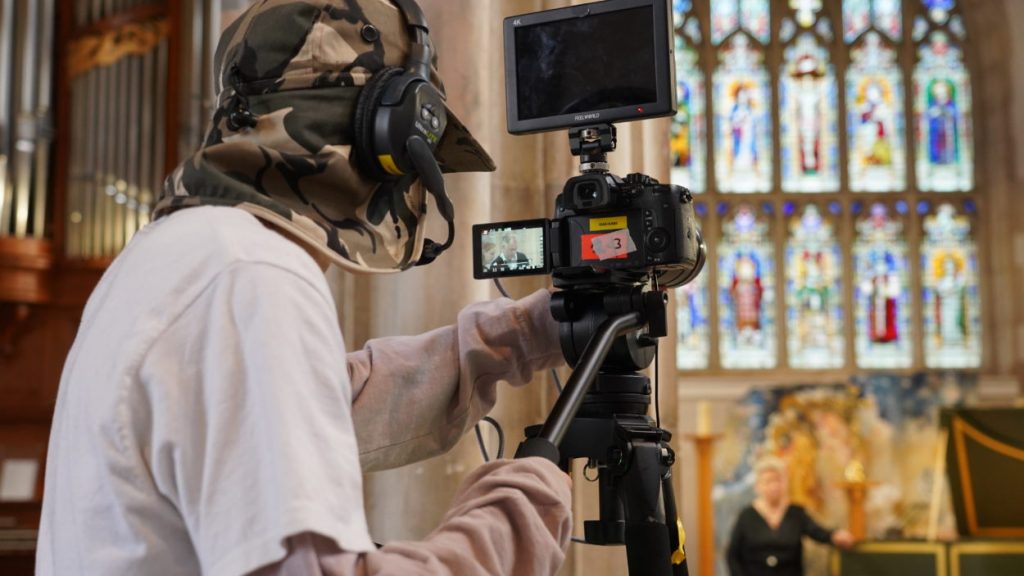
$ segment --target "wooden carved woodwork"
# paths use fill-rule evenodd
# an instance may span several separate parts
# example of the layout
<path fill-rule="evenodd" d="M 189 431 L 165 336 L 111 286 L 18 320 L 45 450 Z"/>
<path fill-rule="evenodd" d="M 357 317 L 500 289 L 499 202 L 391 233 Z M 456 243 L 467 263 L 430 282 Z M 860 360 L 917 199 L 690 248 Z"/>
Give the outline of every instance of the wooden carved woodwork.
<path fill-rule="evenodd" d="M 153 50 L 167 35 L 169 27 L 166 18 L 142 23 L 125 23 L 121 27 L 100 33 L 83 36 L 70 43 L 67 64 L 67 73 L 73 78 L 91 69 L 102 66 L 110 66 L 125 57 L 133 55 L 142 56 Z"/>

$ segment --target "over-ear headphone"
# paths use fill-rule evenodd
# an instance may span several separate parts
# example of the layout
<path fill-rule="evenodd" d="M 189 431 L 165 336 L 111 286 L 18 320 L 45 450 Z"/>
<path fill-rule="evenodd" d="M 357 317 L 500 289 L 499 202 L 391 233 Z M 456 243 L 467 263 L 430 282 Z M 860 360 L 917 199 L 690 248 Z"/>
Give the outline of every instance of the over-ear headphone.
<path fill-rule="evenodd" d="M 448 123 L 444 94 L 430 82 L 432 58 L 428 27 L 423 13 L 414 0 L 392 0 L 403 14 L 411 41 L 405 67 L 389 67 L 375 73 L 361 91 L 356 106 L 353 122 L 353 161 L 364 176 L 377 181 L 389 181 L 419 177 L 427 191 L 434 197 L 440 214 L 447 221 L 448 237 L 443 245 L 426 238 L 418 265 L 429 264 L 453 244 L 454 236 L 454 209 L 446 192 L 440 167 L 434 156 Z M 257 127 L 258 117 L 249 109 L 248 98 L 242 89 L 238 69 L 231 70 L 230 81 L 235 90 L 227 121 L 228 128 L 235 131 Z M 369 42 L 378 41 L 380 32 L 368 24 L 362 29 L 363 38 Z"/>
<path fill-rule="evenodd" d="M 427 24 L 423 13 L 414 0 L 392 0 L 404 14 L 411 41 L 410 49 L 404 68 L 390 67 L 375 73 L 363 89 L 357 102 L 354 120 L 354 149 L 357 166 L 368 178 L 382 181 L 398 179 L 406 175 L 423 172 L 425 167 L 420 166 L 420 156 L 410 153 L 410 143 L 415 140 L 423 141 L 432 156 L 447 126 L 445 98 L 430 81 L 432 55 Z"/>

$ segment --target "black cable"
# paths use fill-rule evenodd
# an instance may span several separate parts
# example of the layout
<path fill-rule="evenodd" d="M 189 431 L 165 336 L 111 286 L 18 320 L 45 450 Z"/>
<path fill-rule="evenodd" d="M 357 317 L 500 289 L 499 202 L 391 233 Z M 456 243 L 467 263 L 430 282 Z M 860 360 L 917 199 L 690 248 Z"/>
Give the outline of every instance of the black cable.
<path fill-rule="evenodd" d="M 496 458 L 501 460 L 504 456 L 505 448 L 505 438 L 503 430 L 500 424 L 492 417 L 486 416 L 481 419 L 481 422 L 486 422 L 492 426 L 496 431 L 498 436 L 498 445 Z M 480 424 L 475 425 L 475 432 L 480 450 L 485 462 L 490 462 L 491 458 L 486 448 Z"/>
<path fill-rule="evenodd" d="M 490 462 L 490 458 L 486 448 L 482 434 L 481 428 L 479 423 L 477 423 L 474 428 L 479 447 L 484 461 L 486 463 Z"/>
<path fill-rule="evenodd" d="M 558 394 L 561 394 L 563 390 L 563 386 L 561 382 L 560 378 L 556 369 L 553 368 L 549 370 Z"/>
<path fill-rule="evenodd" d="M 503 296 L 507 298 L 512 298 L 504 287 L 499 278 L 494 278 L 493 280 L 495 285 Z"/>
<path fill-rule="evenodd" d="M 498 441 L 497 458 L 501 460 L 504 456 L 505 448 L 505 436 L 501 426 L 493 417 L 485 416 L 481 420 L 488 423 L 495 429 L 498 436 Z"/>
<path fill-rule="evenodd" d="M 655 363 L 654 376 L 654 384 L 656 427 L 660 429 L 660 400 L 659 361 L 660 339 L 655 338 L 655 342 L 654 365 Z M 660 291 L 657 275 L 652 272 L 650 279 L 654 291 Z"/>
<path fill-rule="evenodd" d="M 654 373 L 654 387 L 655 403 L 656 425 L 660 429 L 660 397 L 659 366 L 659 347 L 660 349 L 659 341 L 656 341 L 654 359 L 655 366 Z"/>

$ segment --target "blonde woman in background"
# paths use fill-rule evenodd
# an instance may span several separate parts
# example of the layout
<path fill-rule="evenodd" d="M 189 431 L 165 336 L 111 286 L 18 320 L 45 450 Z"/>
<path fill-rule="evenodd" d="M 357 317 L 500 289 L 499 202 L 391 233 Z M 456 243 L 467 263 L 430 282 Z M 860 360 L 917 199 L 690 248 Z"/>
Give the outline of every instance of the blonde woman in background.
<path fill-rule="evenodd" d="M 779 458 L 764 458 L 755 467 L 755 498 L 752 504 L 740 512 L 733 529 L 727 554 L 731 576 L 803 576 L 802 537 L 807 536 L 819 542 L 832 544 L 847 549 L 853 546 L 854 539 L 851 533 L 844 529 L 829 531 L 817 524 L 801 506 L 789 503 L 785 464 Z"/>

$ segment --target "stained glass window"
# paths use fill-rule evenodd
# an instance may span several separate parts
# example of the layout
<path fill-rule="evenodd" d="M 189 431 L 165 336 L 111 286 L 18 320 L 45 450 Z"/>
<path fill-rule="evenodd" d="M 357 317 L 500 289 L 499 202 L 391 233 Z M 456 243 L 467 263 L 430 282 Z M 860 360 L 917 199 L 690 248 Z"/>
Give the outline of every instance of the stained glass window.
<path fill-rule="evenodd" d="M 708 368 L 710 347 L 710 334 L 708 296 L 708 274 L 701 274 L 694 282 L 676 289 L 677 341 L 677 367 L 682 370 L 703 369 Z"/>
<path fill-rule="evenodd" d="M 855 40 L 865 31 L 872 27 L 893 40 L 899 40 L 902 33 L 902 19 L 901 0 L 843 0 L 844 39 L 847 43 L 851 43 Z"/>
<path fill-rule="evenodd" d="M 981 330 L 977 251 L 971 232 L 971 223 L 968 217 L 959 213 L 954 205 L 947 203 L 938 206 L 933 213 L 924 219 L 924 238 L 921 249 L 921 263 L 923 290 L 924 341 L 925 363 L 928 368 L 971 368 L 980 366 L 981 354 Z"/>
<path fill-rule="evenodd" d="M 894 40 L 898 40 L 902 32 L 902 21 L 901 0 L 873 0 L 873 22 L 876 28 Z"/>
<path fill-rule="evenodd" d="M 741 19 L 743 28 L 749 32 L 756 40 L 762 43 L 767 43 L 769 40 L 770 26 L 769 9 L 769 4 L 767 0 L 741 0 Z"/>
<path fill-rule="evenodd" d="M 677 112 L 672 123 L 671 155 L 673 183 L 685 186 L 694 192 L 703 192 L 705 188 L 705 149 L 706 143 L 704 105 L 704 76 L 698 64 L 697 52 L 692 47 L 693 43 L 699 43 L 700 39 L 692 36 L 699 33 L 699 24 L 696 17 L 688 14 L 689 2 L 675 1 L 676 44 L 676 64 Z"/>
<path fill-rule="evenodd" d="M 800 34 L 795 43 L 785 49 L 785 62 L 781 74 L 780 94 L 781 106 L 781 165 L 783 190 L 789 192 L 831 192 L 839 189 L 839 162 L 837 113 L 838 107 L 835 75 L 827 50 L 820 45 L 812 33 L 805 32 Z"/>
<path fill-rule="evenodd" d="M 814 25 L 818 13 L 822 8 L 822 4 L 821 0 L 789 0 L 790 8 L 795 11 L 797 23 L 804 28 L 808 28 Z"/>
<path fill-rule="evenodd" d="M 814 369 L 840 371 L 978 367 L 981 356 L 981 306 L 976 247 L 970 236 L 982 172 L 975 173 L 971 60 L 962 4 L 954 0 L 674 0 L 678 108 L 669 136 L 672 181 L 701 193 L 700 204 L 718 208 L 700 219 L 706 231 L 713 230 L 712 263 L 697 284 L 676 291 L 680 370 Z M 935 206 L 941 199 L 952 203 L 953 216 Z"/>
<path fill-rule="evenodd" d="M 903 85 L 900 71 L 896 64 L 895 51 L 885 44 L 878 32 L 867 33 L 852 51 L 852 61 L 847 76 L 847 92 L 850 189 L 854 191 L 875 192 L 899 191 L 905 188 L 904 117 Z"/>
<path fill-rule="evenodd" d="M 725 38 L 739 27 L 739 0 L 713 0 L 711 3 L 711 36 L 713 44 L 720 44 Z"/>
<path fill-rule="evenodd" d="M 853 287 L 855 306 L 855 339 L 857 366 L 863 368 L 906 368 L 911 366 L 912 360 L 911 308 L 909 282 L 909 260 L 903 219 L 897 214 L 893 214 L 885 203 L 874 203 L 856 222 L 856 238 L 853 248 L 853 267 L 855 278 Z"/>
<path fill-rule="evenodd" d="M 718 248 L 719 338 L 720 364 L 726 368 L 771 368 L 776 365 L 775 278 L 774 247 L 769 236 L 770 228 L 768 215 L 759 214 L 752 205 L 742 204 L 731 213 L 725 212 L 726 219 L 723 223 L 723 234 Z"/>
<path fill-rule="evenodd" d="M 915 110 L 917 118 L 917 172 L 918 188 L 924 191 L 966 191 L 973 188 L 973 171 L 970 79 L 962 61 L 960 50 L 950 43 L 948 35 L 940 30 L 931 33 L 928 43 L 919 48 L 920 59 L 914 74 Z"/>
<path fill-rule="evenodd" d="M 929 17 L 937 24 L 943 24 L 948 20 L 950 12 L 955 6 L 955 0 L 923 0 L 928 11 Z"/>
<path fill-rule="evenodd" d="M 738 29 L 742 28 L 759 42 L 765 43 L 769 42 L 770 28 L 769 0 L 711 0 L 711 39 L 714 44 L 720 44 L 734 32 Z"/>
<path fill-rule="evenodd" d="M 717 108 L 715 112 L 716 166 L 717 187 L 720 192 L 767 192 L 771 188 L 773 169 L 772 162 L 771 91 L 768 72 L 763 63 L 763 49 L 752 44 L 746 35 L 737 34 L 720 50 L 720 64 L 714 75 L 714 98 Z"/>
<path fill-rule="evenodd" d="M 790 233 L 785 253 L 787 326 L 787 341 L 790 366 L 796 368 L 838 368 L 843 366 L 845 354 L 844 347 L 842 293 L 842 253 L 835 234 L 833 222 L 821 212 L 815 204 L 807 204 L 801 212 L 790 219 Z"/>

